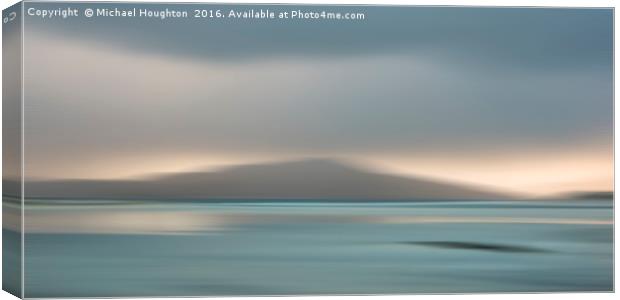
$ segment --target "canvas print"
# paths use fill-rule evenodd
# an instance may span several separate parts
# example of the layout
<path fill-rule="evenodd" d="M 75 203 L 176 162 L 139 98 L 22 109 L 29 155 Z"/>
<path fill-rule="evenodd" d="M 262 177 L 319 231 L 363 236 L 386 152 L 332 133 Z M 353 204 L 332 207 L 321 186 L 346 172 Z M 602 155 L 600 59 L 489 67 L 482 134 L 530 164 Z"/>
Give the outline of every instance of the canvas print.
<path fill-rule="evenodd" d="M 23 1 L 3 11 L 3 289 L 25 298 L 397 294 L 454 293 L 613 292 L 613 8 L 336 5 L 276 5 Z"/>

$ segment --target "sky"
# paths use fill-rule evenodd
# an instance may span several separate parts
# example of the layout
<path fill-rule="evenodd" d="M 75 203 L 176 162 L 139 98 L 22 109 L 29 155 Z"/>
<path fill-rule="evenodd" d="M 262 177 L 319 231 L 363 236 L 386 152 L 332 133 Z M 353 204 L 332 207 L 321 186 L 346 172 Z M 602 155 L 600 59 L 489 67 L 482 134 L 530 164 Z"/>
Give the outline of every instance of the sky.
<path fill-rule="evenodd" d="M 320 157 L 347 161 L 379 172 L 409 176 L 423 176 L 534 195 L 572 191 L 613 190 L 613 128 L 612 10 L 598 9 L 483 8 L 467 7 L 331 7 L 327 10 L 365 12 L 366 18 L 360 21 L 222 20 L 171 19 L 162 20 L 97 18 L 49 19 L 25 18 L 25 174 L 27 178 L 131 178 L 157 173 L 215 169 L 231 165 Z M 274 10 L 327 9 L 319 6 L 306 7 L 262 6 Z M 55 8 L 56 4 L 29 3 L 36 8 Z M 239 6 L 216 7 L 240 10 L 252 7 Z M 158 10 L 165 6 L 143 5 Z M 188 9 L 213 7 L 191 5 Z M 111 4 L 107 6 L 123 8 L 123 4 Z"/>

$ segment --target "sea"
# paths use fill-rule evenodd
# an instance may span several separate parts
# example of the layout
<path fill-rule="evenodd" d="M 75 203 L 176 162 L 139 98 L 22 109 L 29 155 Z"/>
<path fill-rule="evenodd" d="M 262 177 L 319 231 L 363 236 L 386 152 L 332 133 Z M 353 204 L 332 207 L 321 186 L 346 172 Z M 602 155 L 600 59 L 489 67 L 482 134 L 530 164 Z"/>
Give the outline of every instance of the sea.
<path fill-rule="evenodd" d="M 93 200 L 32 199 L 25 202 L 24 285 L 26 297 L 125 297 L 259 295 L 330 295 L 460 293 L 515 293 L 593 291 L 613 291 L 613 202 L 609 200 L 497 201 L 391 201 L 341 202 L 335 201 L 239 200 L 203 201 Z M 5 229 L 6 241 L 19 241 L 19 233 Z"/>

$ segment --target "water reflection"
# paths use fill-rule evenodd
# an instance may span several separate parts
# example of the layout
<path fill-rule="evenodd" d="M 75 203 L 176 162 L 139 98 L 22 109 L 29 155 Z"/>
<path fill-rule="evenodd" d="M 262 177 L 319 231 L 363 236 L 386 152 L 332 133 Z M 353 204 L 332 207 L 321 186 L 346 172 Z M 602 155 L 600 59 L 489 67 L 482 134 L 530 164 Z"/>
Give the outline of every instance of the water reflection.
<path fill-rule="evenodd" d="M 612 290 L 612 237 L 613 219 L 611 203 L 607 201 L 590 201 L 496 202 L 368 203 L 198 203 L 101 203 L 84 206 L 71 203 L 60 205 L 30 204 L 26 212 L 26 293 L 27 297 L 242 295 L 420 293 L 469 292 L 606 291 Z"/>

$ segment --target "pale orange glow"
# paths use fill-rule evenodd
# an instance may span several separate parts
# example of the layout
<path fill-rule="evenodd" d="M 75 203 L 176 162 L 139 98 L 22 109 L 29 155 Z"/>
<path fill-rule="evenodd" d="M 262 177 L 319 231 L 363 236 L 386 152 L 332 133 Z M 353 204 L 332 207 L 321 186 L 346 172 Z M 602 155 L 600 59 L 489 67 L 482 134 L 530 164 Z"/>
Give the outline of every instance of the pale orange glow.
<path fill-rule="evenodd" d="M 392 156 L 360 158 L 360 162 L 364 163 L 382 172 L 410 176 L 425 176 L 500 190 L 511 191 L 524 196 L 540 196 L 573 191 L 586 191 L 613 190 L 613 157 L 610 149 L 574 149 L 570 150 L 555 150 L 527 151 L 504 153 L 490 153 L 483 155 L 452 155 L 430 154 L 420 156 L 404 157 Z"/>
<path fill-rule="evenodd" d="M 170 154 L 138 154 L 134 155 L 128 154 L 112 157 L 103 157 L 78 164 L 61 161 L 51 162 L 38 168 L 36 173 L 32 171 L 28 173 L 28 177 L 33 178 L 46 179 L 63 178 L 86 179 L 137 179 L 170 173 L 189 172 L 209 172 L 216 171 L 222 168 L 239 165 L 271 162 L 296 158 L 292 156 L 280 155 L 276 157 L 267 155 L 247 155 L 243 156 L 234 154 L 222 155 L 214 154 L 210 155 L 186 153 Z M 50 177 L 49 174 L 54 174 L 54 170 L 63 169 L 61 177 Z"/>

